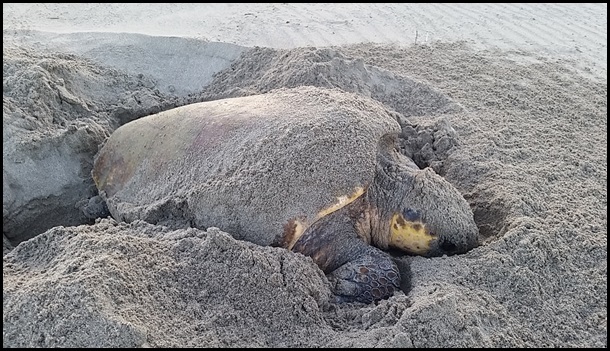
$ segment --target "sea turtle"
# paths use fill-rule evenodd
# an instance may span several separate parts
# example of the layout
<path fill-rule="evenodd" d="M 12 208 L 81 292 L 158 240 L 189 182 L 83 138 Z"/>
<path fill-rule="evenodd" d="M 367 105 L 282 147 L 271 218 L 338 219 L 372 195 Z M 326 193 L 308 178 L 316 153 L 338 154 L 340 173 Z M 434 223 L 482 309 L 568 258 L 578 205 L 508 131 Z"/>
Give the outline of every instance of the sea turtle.
<path fill-rule="evenodd" d="M 379 249 L 399 249 L 408 253 L 427 256 L 462 253 L 477 245 L 478 231 L 469 205 L 453 186 L 429 168 L 421 169 L 395 149 L 400 129 L 395 112 L 388 111 L 381 103 L 366 97 L 333 89 L 300 87 L 289 89 L 279 89 L 265 94 L 209 101 L 179 107 L 127 123 L 114 131 L 96 157 L 92 176 L 113 217 L 118 220 L 130 221 L 140 219 L 154 223 L 181 223 L 200 228 L 218 227 L 237 238 L 263 245 L 276 245 L 311 257 L 335 284 L 334 291 L 341 301 L 371 302 L 391 296 L 400 285 L 400 274 L 389 254 Z"/>

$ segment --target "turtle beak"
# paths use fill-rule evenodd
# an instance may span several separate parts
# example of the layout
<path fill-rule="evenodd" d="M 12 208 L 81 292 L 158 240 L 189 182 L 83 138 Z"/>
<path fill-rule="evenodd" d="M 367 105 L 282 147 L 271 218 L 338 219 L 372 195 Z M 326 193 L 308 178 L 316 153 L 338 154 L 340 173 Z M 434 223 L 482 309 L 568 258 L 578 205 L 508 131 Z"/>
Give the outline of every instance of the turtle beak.
<path fill-rule="evenodd" d="M 432 244 L 430 250 L 426 256 L 429 257 L 434 257 L 446 255 L 449 256 L 465 253 L 476 245 L 463 245 L 457 244 L 449 239 L 444 237 L 438 237 Z M 458 237 L 457 235 L 453 237 Z"/>
<path fill-rule="evenodd" d="M 436 244 L 434 249 L 430 251 L 430 256 L 439 256 L 446 255 L 450 256 L 461 252 L 458 250 L 458 246 L 453 243 L 449 240 L 443 238 L 439 238 L 437 242 L 434 244 Z"/>
<path fill-rule="evenodd" d="M 458 253 L 457 246 L 453 243 L 448 240 L 444 240 L 440 243 L 439 247 L 441 251 L 445 254 L 450 255 Z"/>

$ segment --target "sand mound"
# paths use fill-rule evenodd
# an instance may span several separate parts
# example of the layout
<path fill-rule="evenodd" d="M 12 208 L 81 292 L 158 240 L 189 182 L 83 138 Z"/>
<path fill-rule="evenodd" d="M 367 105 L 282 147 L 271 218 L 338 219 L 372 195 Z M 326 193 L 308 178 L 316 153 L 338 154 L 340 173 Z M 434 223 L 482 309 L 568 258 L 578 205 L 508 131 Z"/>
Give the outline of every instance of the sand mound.
<path fill-rule="evenodd" d="M 236 240 L 216 229 L 204 231 L 190 229 L 173 231 L 141 222 L 121 224 L 111 220 L 103 220 L 93 226 L 57 227 L 19 246 L 5 257 L 3 298 L 4 320 L 4 345 L 14 347 L 126 347 L 151 346 L 160 347 L 197 346 L 304 346 L 308 338 L 323 322 L 321 307 L 328 300 L 330 292 L 326 278 L 310 259 L 278 248 L 262 247 Z"/>
<path fill-rule="evenodd" d="M 277 88 L 309 85 L 321 87 L 334 87 L 350 92 L 355 92 L 378 100 L 405 116 L 426 115 L 459 111 L 460 107 L 443 94 L 426 85 L 405 76 L 397 75 L 389 71 L 365 64 L 363 59 L 346 56 L 338 49 L 309 47 L 286 50 L 278 50 L 267 48 L 253 48 L 239 60 L 233 63 L 230 69 L 217 73 L 208 87 L 204 90 L 203 99 L 214 99 L 251 94 L 261 94 Z"/>
<path fill-rule="evenodd" d="M 43 52 L 27 46 L 6 46 L 3 52 L 3 231 L 6 237 L 14 243 L 30 238 L 56 225 L 73 225 L 91 222 L 89 217 L 77 208 L 85 206 L 96 193 L 90 174 L 93 158 L 99 146 L 118 125 L 133 118 L 160 111 L 165 106 L 173 106 L 173 101 L 154 89 L 151 79 L 132 75 L 103 66 L 97 65 L 85 59 L 68 54 Z"/>

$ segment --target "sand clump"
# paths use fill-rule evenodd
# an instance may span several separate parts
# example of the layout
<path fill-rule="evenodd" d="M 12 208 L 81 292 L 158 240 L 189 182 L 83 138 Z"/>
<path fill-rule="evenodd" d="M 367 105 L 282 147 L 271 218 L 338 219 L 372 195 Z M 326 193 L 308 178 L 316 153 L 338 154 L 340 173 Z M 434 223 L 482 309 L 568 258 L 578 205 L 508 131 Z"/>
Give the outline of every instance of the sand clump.
<path fill-rule="evenodd" d="M 138 221 L 125 225 L 105 218 L 94 225 L 74 227 L 56 227 L 15 248 L 4 262 L 3 309 L 11 311 L 11 317 L 4 319 L 4 344 L 14 347 L 129 347 L 152 346 L 156 347 L 199 346 L 303 346 L 310 330 L 323 323 L 320 305 L 328 300 L 330 292 L 326 278 L 311 260 L 279 248 L 263 247 L 234 239 L 214 228 L 203 231 L 195 229 L 172 230 Z M 263 339 L 250 339 L 248 335 L 261 335 L 264 330 L 276 330 Z M 41 302 L 47 306 L 40 310 Z"/>
<path fill-rule="evenodd" d="M 263 247 L 239 241 L 217 230 L 171 229 L 142 222 L 126 224 L 103 218 L 95 224 L 69 227 L 72 212 L 58 217 L 66 222 L 11 249 L 4 239 L 3 346 L 253 346 L 534 347 L 607 347 L 607 80 L 582 75 L 568 64 L 520 52 L 475 51 L 463 43 L 439 43 L 407 47 L 369 44 L 342 47 L 283 50 L 252 48 L 222 70 L 199 92 L 182 97 L 164 95 L 146 83 L 158 81 L 153 76 L 121 75 L 90 59 L 58 53 L 42 53 L 27 48 L 23 60 L 48 55 L 50 61 L 74 65 L 81 87 L 112 76 L 113 82 L 93 95 L 122 96 L 124 100 L 107 102 L 67 86 L 72 103 L 62 101 L 60 88 L 39 95 L 50 114 L 70 108 L 66 116 L 80 116 L 74 121 L 61 116 L 34 123 L 30 132 L 14 126 L 18 111 L 31 118 L 38 103 L 19 94 L 10 95 L 5 74 L 4 125 L 14 129 L 4 140 L 4 186 L 7 190 L 7 169 L 23 164 L 11 160 L 18 154 L 14 138 L 36 146 L 30 133 L 39 133 L 42 142 L 51 143 L 37 130 L 60 130 L 83 119 L 99 125 L 90 138 L 86 131 L 73 142 L 87 145 L 77 158 L 80 146 L 57 152 L 59 161 L 86 165 L 112 128 L 140 115 L 179 104 L 231 96 L 244 96 L 301 84 L 342 89 L 372 97 L 394 111 L 403 133 L 402 151 L 442 175 L 462 193 L 472 208 L 485 245 L 463 255 L 435 258 L 399 258 L 412 264 L 412 290 L 372 305 L 331 305 L 328 281 L 310 259 L 277 248 Z M 29 202 L 4 201 L 5 236 L 15 239 L 19 224 L 7 229 L 6 222 Z M 122 118 L 106 106 L 128 106 L 129 97 L 112 90 L 147 98 L 145 107 L 126 108 Z M 61 88 L 58 78 L 44 74 L 23 79 L 31 85 L 50 82 Z M 39 173 L 27 169 L 19 178 L 44 184 Z M 80 183 L 91 184 L 85 167 L 73 167 Z M 84 62 L 106 69 L 99 75 L 85 74 Z M 96 194 L 84 192 L 74 197 L 84 201 Z M 16 55 L 4 49 L 6 73 L 7 59 Z M 8 189 L 31 189 L 22 184 Z"/>

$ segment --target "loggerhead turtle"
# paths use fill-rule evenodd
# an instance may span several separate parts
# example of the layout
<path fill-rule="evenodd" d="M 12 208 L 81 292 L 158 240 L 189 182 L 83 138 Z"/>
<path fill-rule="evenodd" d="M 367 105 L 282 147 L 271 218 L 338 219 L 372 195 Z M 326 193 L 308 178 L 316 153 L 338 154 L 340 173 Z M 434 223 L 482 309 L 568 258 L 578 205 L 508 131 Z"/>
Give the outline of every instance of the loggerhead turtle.
<path fill-rule="evenodd" d="M 264 94 L 191 104 L 135 120 L 120 127 L 111 135 L 96 157 L 92 176 L 114 219 L 128 221 L 139 219 L 154 223 L 180 223 L 200 228 L 217 227 L 240 239 L 263 245 L 276 245 L 309 256 L 328 276 L 340 301 L 359 301 L 367 303 L 389 297 L 399 288 L 400 274 L 390 255 L 381 250 L 395 248 L 411 254 L 433 256 L 466 252 L 477 245 L 478 231 L 469 205 L 453 186 L 429 168 L 421 170 L 408 158 L 400 154 L 395 147 L 400 127 L 393 114 L 377 101 L 335 89 L 300 87 L 291 89 L 280 89 Z"/>

